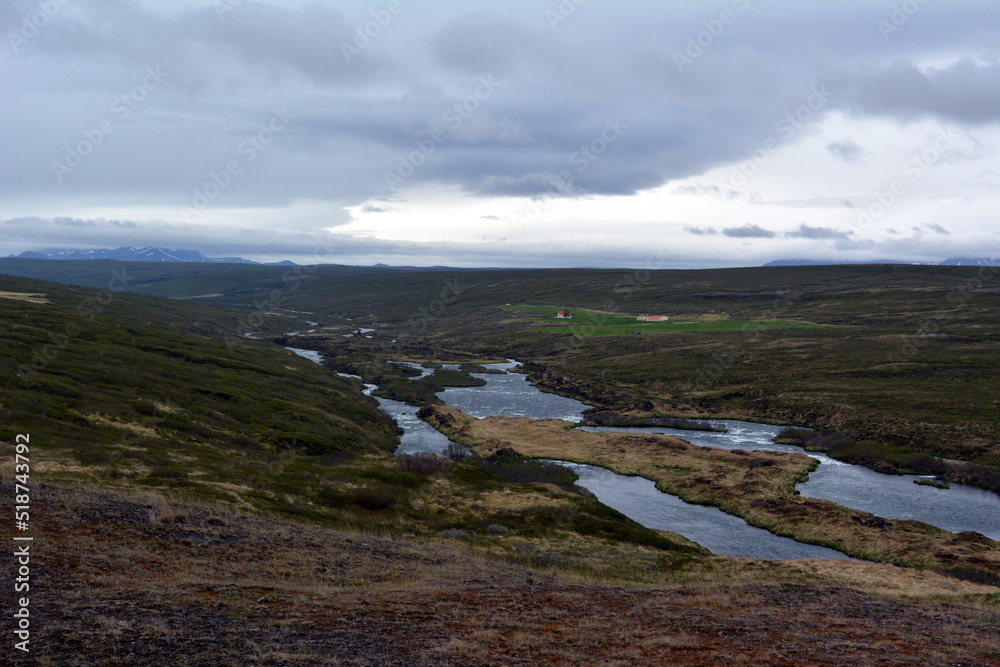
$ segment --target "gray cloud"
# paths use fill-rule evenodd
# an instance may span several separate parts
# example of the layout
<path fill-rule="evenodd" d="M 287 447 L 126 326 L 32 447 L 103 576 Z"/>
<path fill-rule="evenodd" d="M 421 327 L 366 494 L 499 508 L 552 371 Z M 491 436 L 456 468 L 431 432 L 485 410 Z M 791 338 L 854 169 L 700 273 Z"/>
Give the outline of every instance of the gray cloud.
<path fill-rule="evenodd" d="M 748 193 L 730 186 L 719 185 L 715 184 L 687 184 L 674 188 L 673 192 L 677 194 L 697 196 L 708 196 L 723 201 L 745 200 L 746 201 L 760 201 L 760 196 L 756 193 Z"/>
<path fill-rule="evenodd" d="M 964 126 L 967 141 L 939 159 L 940 164 L 986 158 L 993 149 L 975 131 L 1000 122 L 1000 78 L 993 3 L 968 0 L 926 4 L 886 40 L 877 27 L 892 9 L 872 2 L 754 3 L 682 72 L 674 58 L 718 11 L 694 0 L 665 3 L 588 3 L 555 27 L 545 13 L 559 5 L 547 2 L 401 3 L 401 11 L 356 40 L 385 2 L 339 4 L 245 0 L 220 18 L 215 3 L 173 2 L 66 3 L 58 16 L 17 48 L 0 49 L 4 82 L 0 197 L 8 216 L 48 215 L 143 206 L 176 211 L 206 189 L 234 160 L 240 168 L 190 226 L 137 219 L 86 224 L 3 225 L 6 238 L 26 242 L 60 228 L 66 242 L 167 245 L 187 233 L 188 245 L 223 243 L 242 215 L 273 218 L 271 231 L 244 226 L 263 238 L 293 237 L 351 221 L 336 210 L 396 196 L 385 175 L 405 172 L 400 189 L 447 191 L 472 197 L 630 195 L 741 162 L 773 140 L 775 151 L 808 140 L 830 113 L 842 114 L 848 126 L 838 135 L 858 134 L 848 124 L 873 118 L 902 122 L 921 119 Z M 720 234 L 733 238 L 836 240 L 833 227 L 803 227 L 786 237 L 749 222 L 717 232 L 707 221 L 690 219 L 689 234 Z M 736 207 L 762 201 L 755 182 L 744 187 L 688 183 L 666 191 Z M 764 190 L 790 198 L 771 205 L 833 209 L 853 206 L 851 197 L 815 196 L 791 188 Z M 39 6 L 36 0 L 0 2 L 0 34 L 17 34 Z M 275 108 L 286 108 L 295 118 L 249 160 L 240 148 L 262 135 Z M 167 76 L 123 114 L 114 105 L 142 85 L 147 67 L 162 67 Z M 834 92 L 790 133 L 780 123 L 801 110 L 817 84 Z M 852 139 L 823 139 L 832 156 L 856 163 L 866 151 Z M 285 215 L 290 206 L 312 201 L 335 212 L 304 221 Z M 59 179 L 52 167 L 82 144 L 89 155 Z M 985 174 L 975 183 L 983 197 L 1000 190 L 995 174 Z M 484 215 L 470 222 L 490 229 L 497 221 Z M 388 204 L 371 204 L 365 212 L 389 211 Z M 113 130 L 94 134 L 105 120 Z M 896 221 L 903 230 L 919 221 Z"/>
<path fill-rule="evenodd" d="M 844 140 L 831 143 L 827 145 L 827 150 L 836 157 L 844 162 L 853 163 L 860 162 L 863 156 L 868 153 L 852 139 L 849 138 Z"/>
<path fill-rule="evenodd" d="M 749 224 L 739 227 L 723 228 L 722 233 L 726 236 L 734 238 L 773 238 L 778 235 L 775 232 L 765 229 L 758 225 L 754 224 Z"/>
<path fill-rule="evenodd" d="M 935 223 L 925 223 L 921 226 L 924 228 L 935 232 L 942 235 L 951 235 L 951 233 L 940 225 Z"/>
<path fill-rule="evenodd" d="M 856 204 L 851 198 L 845 197 L 811 197 L 811 198 L 791 200 L 772 200 L 759 202 L 767 205 L 778 206 L 793 208 L 855 208 Z"/>
<path fill-rule="evenodd" d="M 980 124 L 1000 122 L 1000 62 L 982 63 L 971 57 L 964 57 L 953 64 L 939 69 L 919 68 L 915 63 L 899 60 L 883 70 L 857 77 L 853 94 L 858 109 L 864 113 L 909 119 L 930 116 L 963 123 Z"/>
<path fill-rule="evenodd" d="M 779 26 L 835 50 L 848 44 L 860 54 L 886 49 L 877 32 L 866 43 L 852 26 L 875 23 L 881 12 L 857 2 L 828 6 L 760 7 L 748 12 L 685 73 L 677 71 L 673 56 L 710 13 L 701 3 L 681 2 L 669 6 L 634 4 L 587 8 L 553 34 L 541 5 L 478 4 L 474 10 L 405 7 L 349 60 L 343 53 L 372 16 L 358 8 L 350 15 L 324 3 L 289 7 L 248 0 L 220 18 L 214 6 L 182 5 L 170 13 L 153 4 L 81 5 L 66 12 L 26 45 L 18 67 L 28 80 L 44 75 L 51 84 L 100 87 L 108 100 L 135 85 L 126 72 L 160 63 L 170 74 L 155 102 L 144 103 L 134 117 L 148 130 L 140 134 L 125 126 L 101 148 L 101 164 L 94 157 L 61 186 L 80 191 L 142 189 L 164 200 L 201 185 L 201 176 L 229 160 L 246 134 L 255 132 L 276 100 L 298 113 L 296 123 L 271 147 L 261 167 L 225 194 L 234 203 L 279 205 L 295 198 L 329 198 L 351 204 L 386 192 L 383 175 L 440 128 L 446 136 L 406 182 L 454 183 L 466 192 L 487 195 L 530 195 L 548 192 L 537 174 L 568 174 L 575 187 L 564 194 L 630 194 L 737 159 L 769 138 L 783 138 L 774 125 L 802 104 L 819 76 L 832 70 L 839 85 L 833 104 L 877 115 L 933 114 L 976 122 L 996 121 L 1000 69 L 967 59 L 939 71 L 918 70 L 903 39 L 896 64 L 870 73 L 854 73 L 850 59 L 838 67 L 771 39 Z M 49 190 L 55 183 L 47 168 L 93 121 L 93 114 L 74 120 L 55 117 L 41 164 L 3 181 L 19 192 Z M 920 16 L 943 26 L 945 38 L 959 44 L 961 22 L 928 6 Z M 14 137 L 27 137 L 38 115 L 33 112 L 11 123 Z M 473 98 L 482 76 L 494 76 L 502 85 L 484 99 Z M 844 159 L 857 159 L 857 145 L 838 141 L 830 149 Z M 62 81 L 43 60 L 77 62 Z M 606 122 L 619 116 L 629 127 L 607 142 Z M 137 165 L 139 143 L 164 159 Z M 659 39 L 637 27 L 668 24 L 672 29 Z M 237 117 L 230 135 L 218 133 L 220 115 Z M 972 27 L 983 8 L 960 2 Z M 118 63 L 122 83 L 101 68 L 109 58 Z M 476 107 L 472 113 L 445 115 L 470 98 Z M 4 27 L 16 29 L 19 13 L 8 8 Z M 39 149 L 17 138 L 14 155 Z M 737 199 L 739 191 L 716 189 L 714 196 Z M 363 163 L 345 163 L 342 155 L 367 155 Z M 330 196 L 330 172 L 343 186 Z M 23 15 L 36 10 L 34 3 L 17 3 Z M 598 39 L 618 48 L 592 49 Z M 301 166 L 292 174 L 285 166 L 293 161 Z M 813 114 L 813 122 L 829 110 L 823 107 Z M 224 112 L 213 100 L 227 98 Z M 916 20 L 906 31 L 922 31 Z"/>
<path fill-rule="evenodd" d="M 784 234 L 785 237 L 811 239 L 818 240 L 847 239 L 851 234 L 851 232 L 846 232 L 827 227 L 811 226 L 803 223 L 795 230 Z"/>

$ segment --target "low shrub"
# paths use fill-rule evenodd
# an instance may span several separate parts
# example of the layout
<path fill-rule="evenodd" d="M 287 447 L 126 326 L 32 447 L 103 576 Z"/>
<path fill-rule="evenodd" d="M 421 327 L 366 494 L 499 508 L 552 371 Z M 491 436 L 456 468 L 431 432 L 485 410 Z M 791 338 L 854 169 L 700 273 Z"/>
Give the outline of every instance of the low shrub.
<path fill-rule="evenodd" d="M 501 449 L 490 457 L 476 459 L 470 462 L 475 466 L 515 483 L 521 484 L 536 483 L 550 483 L 568 489 L 573 489 L 578 476 L 566 467 L 558 464 L 527 459 L 515 451 L 508 449 Z"/>
<path fill-rule="evenodd" d="M 938 570 L 941 574 L 964 581 L 977 584 L 1000 587 L 1000 575 L 993 572 L 972 566 L 957 566 L 943 570 Z"/>
<path fill-rule="evenodd" d="M 688 430 L 694 430 L 718 432 L 726 432 L 726 429 L 713 426 L 708 421 L 657 416 L 651 417 L 639 417 L 608 410 L 590 409 L 584 413 L 587 425 L 615 427 L 658 427 Z"/>
<path fill-rule="evenodd" d="M 376 481 L 386 486 L 398 488 L 417 488 L 426 482 L 425 476 L 391 467 L 370 467 L 368 468 L 348 468 L 339 470 L 338 475 L 354 480 Z"/>
<path fill-rule="evenodd" d="M 471 455 L 469 448 L 454 442 L 450 442 L 444 451 L 444 455 L 448 458 L 453 461 L 459 462 L 463 461 Z"/>
<path fill-rule="evenodd" d="M 456 528 L 441 529 L 437 534 L 438 536 L 443 537 L 457 539 L 469 539 L 469 533 L 464 530 Z"/>
<path fill-rule="evenodd" d="M 778 443 L 798 445 L 808 450 L 822 451 L 839 460 L 865 466 L 887 474 L 902 474 L 935 475 L 939 480 L 977 486 L 1000 494 L 1000 469 L 976 463 L 947 461 L 923 452 L 918 452 L 906 447 L 883 444 L 871 441 L 854 441 L 839 433 L 795 428 L 790 427 L 782 430 L 773 440 Z"/>
<path fill-rule="evenodd" d="M 396 505 L 405 495 L 399 490 L 385 487 L 364 487 L 349 489 L 341 489 L 333 487 L 323 487 L 317 493 L 317 501 L 326 507 L 341 508 L 353 505 L 369 510 L 376 511 L 388 509 Z"/>
<path fill-rule="evenodd" d="M 416 454 L 412 455 L 403 455 L 396 458 L 395 464 L 398 469 L 404 472 L 425 477 L 442 470 L 448 465 L 446 460 L 439 456 L 428 454 Z"/>
<path fill-rule="evenodd" d="M 395 490 L 378 487 L 365 487 L 367 488 L 356 489 L 352 495 L 352 502 L 357 505 L 365 509 L 376 511 L 388 509 L 396 504 L 399 499 L 399 494 Z"/>

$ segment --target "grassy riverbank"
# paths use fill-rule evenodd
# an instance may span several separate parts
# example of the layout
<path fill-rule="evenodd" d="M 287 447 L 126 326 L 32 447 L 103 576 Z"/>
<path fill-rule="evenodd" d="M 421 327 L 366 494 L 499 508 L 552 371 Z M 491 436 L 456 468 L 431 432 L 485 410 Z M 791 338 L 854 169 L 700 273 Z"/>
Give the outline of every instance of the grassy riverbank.
<path fill-rule="evenodd" d="M 784 452 L 750 452 L 697 447 L 671 437 L 644 434 L 590 433 L 567 428 L 569 421 L 493 417 L 479 420 L 451 408 L 432 406 L 420 413 L 443 432 L 482 453 L 509 447 L 527 456 L 562 459 L 602 466 L 621 474 L 642 476 L 654 481 L 660 489 L 690 502 L 714 505 L 755 525 L 797 540 L 830 547 L 864 559 L 913 567 L 951 568 L 956 566 L 979 568 L 1000 576 L 1000 544 L 972 533 L 953 534 L 930 525 L 908 520 L 888 521 L 826 501 L 799 497 L 793 487 L 815 467 L 816 461 L 804 455 Z"/>

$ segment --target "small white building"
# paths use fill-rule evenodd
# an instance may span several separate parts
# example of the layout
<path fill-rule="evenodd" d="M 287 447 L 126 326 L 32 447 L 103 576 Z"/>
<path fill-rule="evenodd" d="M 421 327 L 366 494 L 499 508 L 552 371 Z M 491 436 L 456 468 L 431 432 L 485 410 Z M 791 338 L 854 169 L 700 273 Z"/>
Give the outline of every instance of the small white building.
<path fill-rule="evenodd" d="M 651 322 L 660 322 L 668 320 L 668 316 L 662 315 L 640 315 L 637 319 L 638 321 Z"/>
<path fill-rule="evenodd" d="M 558 319 L 571 319 L 572 315 L 570 311 L 565 310 L 561 310 L 557 312 L 556 317 Z"/>

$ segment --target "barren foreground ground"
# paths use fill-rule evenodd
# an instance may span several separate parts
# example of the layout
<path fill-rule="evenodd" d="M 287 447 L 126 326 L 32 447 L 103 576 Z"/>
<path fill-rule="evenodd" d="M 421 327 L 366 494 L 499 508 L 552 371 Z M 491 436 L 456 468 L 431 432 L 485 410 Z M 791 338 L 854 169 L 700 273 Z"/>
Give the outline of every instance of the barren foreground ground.
<path fill-rule="evenodd" d="M 593 584 L 560 572 L 533 570 L 518 562 L 477 557 L 461 542 L 437 543 L 332 531 L 140 497 L 50 486 L 41 488 L 33 515 L 39 517 L 32 561 L 31 656 L 14 655 L 14 664 L 63 665 L 809 665 L 1000 665 L 1000 629 L 994 589 L 884 565 L 856 563 L 746 563 L 758 584 L 736 574 L 711 581 L 710 568 L 651 587 Z M 923 601 L 874 594 L 879 578 L 896 577 Z M 815 571 L 814 584 L 794 584 L 794 571 Z M 852 579 L 877 582 L 854 590 L 838 583 Z M 1 603 L 12 609 L 11 590 L 5 585 Z M 964 593 L 976 597 L 975 604 L 956 603 Z M 7 645 L 2 663 L 15 652 Z"/>

